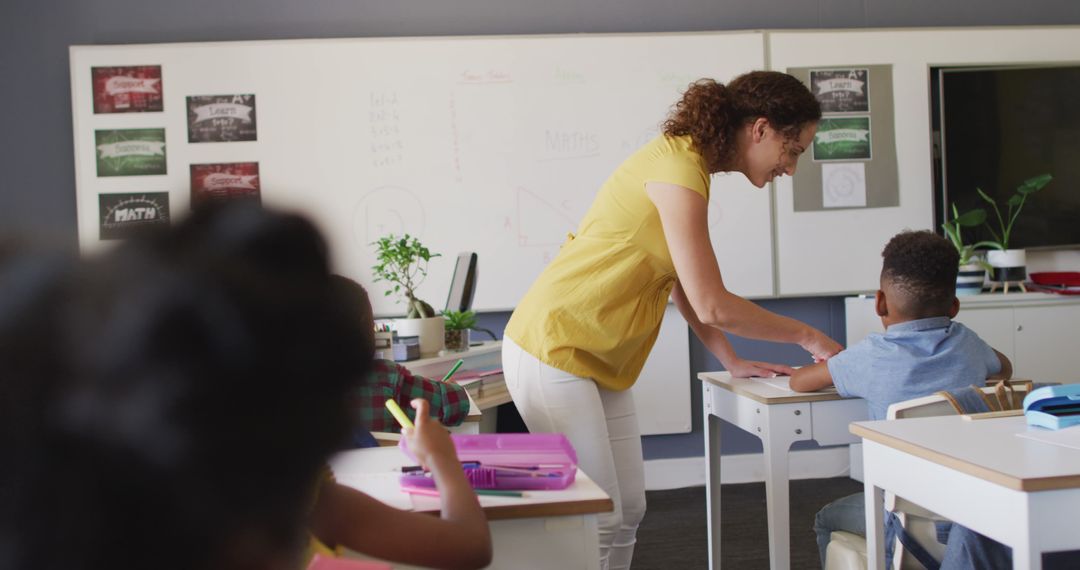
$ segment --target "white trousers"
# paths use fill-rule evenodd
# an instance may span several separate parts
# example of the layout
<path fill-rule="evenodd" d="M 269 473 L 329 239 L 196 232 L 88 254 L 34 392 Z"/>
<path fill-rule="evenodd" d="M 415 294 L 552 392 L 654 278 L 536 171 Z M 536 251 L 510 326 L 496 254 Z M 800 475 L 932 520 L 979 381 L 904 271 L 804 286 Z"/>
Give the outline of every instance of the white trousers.
<path fill-rule="evenodd" d="M 632 558 L 637 528 L 646 510 L 642 448 L 633 397 L 630 391 L 613 391 L 601 388 L 592 379 L 579 377 L 547 365 L 522 349 L 508 337 L 503 336 L 502 363 L 507 387 L 520 414 L 531 432 L 564 433 L 574 447 L 578 456 L 578 466 L 612 498 L 615 511 L 598 515 L 601 568 L 605 570 L 628 569 Z"/>

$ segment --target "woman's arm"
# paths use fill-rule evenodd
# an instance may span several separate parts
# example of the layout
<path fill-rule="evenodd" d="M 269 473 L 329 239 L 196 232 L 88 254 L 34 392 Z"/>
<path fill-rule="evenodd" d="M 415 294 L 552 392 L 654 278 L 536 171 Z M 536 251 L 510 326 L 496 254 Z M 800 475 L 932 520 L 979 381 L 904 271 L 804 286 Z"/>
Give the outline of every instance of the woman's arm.
<path fill-rule="evenodd" d="M 736 377 L 744 378 L 749 377 L 770 377 L 780 374 L 790 374 L 794 371 L 790 366 L 746 360 L 739 358 L 725 335 L 720 329 L 703 324 L 697 317 L 686 298 L 680 283 L 677 281 L 672 292 L 672 299 L 682 315 L 696 335 L 710 352 L 714 354 L 726 370 Z"/>
<path fill-rule="evenodd" d="M 842 349 L 840 345 L 819 331 L 799 321 L 772 313 L 728 291 L 724 285 L 709 237 L 707 218 L 707 203 L 703 196 L 687 188 L 672 184 L 651 182 L 645 185 L 646 192 L 658 211 L 675 269 L 687 301 L 700 323 L 734 334 L 749 338 L 798 344 L 810 353 L 817 360 L 826 359 Z"/>

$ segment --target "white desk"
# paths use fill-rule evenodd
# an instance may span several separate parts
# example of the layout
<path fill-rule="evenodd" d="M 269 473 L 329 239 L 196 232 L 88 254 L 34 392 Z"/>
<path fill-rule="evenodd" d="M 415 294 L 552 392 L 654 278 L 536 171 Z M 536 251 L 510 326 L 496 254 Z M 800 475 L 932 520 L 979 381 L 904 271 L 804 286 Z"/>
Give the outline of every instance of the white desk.
<path fill-rule="evenodd" d="M 968 421 L 957 415 L 892 421 L 861 422 L 851 425 L 851 432 L 863 438 L 864 473 L 866 494 L 868 568 L 884 568 L 883 533 L 883 491 L 891 492 L 1013 548 L 1014 569 L 1041 569 L 1041 553 L 1080 549 L 1080 535 L 1072 522 L 1080 507 L 1080 451 L 1015 436 L 1029 429 L 1023 417 Z"/>
<path fill-rule="evenodd" d="M 612 500 L 583 472 L 579 470 L 574 483 L 564 490 L 552 491 L 528 491 L 525 498 L 481 496 L 480 500 L 490 524 L 494 551 L 492 569 L 566 570 L 570 569 L 599 570 L 599 552 L 597 514 L 613 510 Z M 390 505 L 426 513 L 438 514 L 439 504 L 438 498 L 403 494 L 397 486 L 398 468 L 412 463 L 396 446 L 346 451 L 331 459 L 331 467 L 338 482 L 365 492 Z M 410 568 L 398 564 L 395 568 Z"/>
<path fill-rule="evenodd" d="M 761 439 L 764 453 L 766 494 L 770 562 L 772 570 L 786 570 L 790 567 L 789 496 L 788 452 L 793 442 L 815 440 L 822 445 L 836 445 L 857 442 L 858 438 L 848 432 L 848 423 L 867 419 L 866 403 L 860 399 L 844 399 L 834 392 L 795 393 L 768 383 L 779 380 L 732 378 L 728 372 L 699 373 L 703 392 L 703 416 L 705 420 L 706 488 L 709 559 L 710 569 L 720 569 L 720 548 L 721 420 L 729 422 Z"/>

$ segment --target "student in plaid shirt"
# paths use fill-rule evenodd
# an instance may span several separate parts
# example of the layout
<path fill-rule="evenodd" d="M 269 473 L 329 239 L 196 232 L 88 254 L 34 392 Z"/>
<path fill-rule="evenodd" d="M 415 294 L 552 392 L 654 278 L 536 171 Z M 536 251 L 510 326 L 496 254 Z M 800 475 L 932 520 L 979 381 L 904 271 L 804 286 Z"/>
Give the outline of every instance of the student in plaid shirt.
<path fill-rule="evenodd" d="M 357 425 L 369 432 L 398 432 L 401 428 L 385 406 L 386 399 L 394 399 L 410 418 L 415 421 L 415 412 L 409 403 L 418 397 L 429 402 L 431 416 L 445 426 L 456 426 L 464 421 L 470 409 L 470 403 L 465 389 L 457 384 L 442 382 L 413 374 L 405 367 L 393 361 L 376 359 L 373 364 L 369 377 L 356 391 L 353 400 L 353 406 L 357 416 Z M 334 286 L 345 292 L 348 298 L 356 300 L 355 309 L 361 322 L 370 328 L 374 328 L 373 313 L 369 298 L 364 288 L 354 281 L 342 276 L 334 275 L 333 280 Z"/>

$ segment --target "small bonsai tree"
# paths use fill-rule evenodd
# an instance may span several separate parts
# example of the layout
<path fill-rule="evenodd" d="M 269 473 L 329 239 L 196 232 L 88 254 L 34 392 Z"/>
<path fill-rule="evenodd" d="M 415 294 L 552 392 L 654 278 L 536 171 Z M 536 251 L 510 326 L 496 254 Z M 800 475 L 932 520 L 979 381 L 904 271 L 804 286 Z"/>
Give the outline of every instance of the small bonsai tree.
<path fill-rule="evenodd" d="M 1024 181 L 1017 189 L 1015 194 L 1007 200 L 1007 212 L 1004 218 L 995 200 L 980 189 L 976 189 L 979 195 L 993 207 L 998 224 L 997 232 L 989 220 L 984 221 L 995 241 L 984 243 L 1001 250 L 1009 250 L 1009 242 L 1014 223 L 1021 211 L 1029 195 L 1045 187 L 1052 179 L 1051 174 L 1043 174 Z"/>
<path fill-rule="evenodd" d="M 465 330 L 474 328 L 477 322 L 475 312 L 473 311 L 462 311 L 446 310 L 443 314 L 446 321 L 445 328 L 448 330 Z"/>
<path fill-rule="evenodd" d="M 429 260 L 440 255 L 429 251 L 418 239 L 407 234 L 399 238 L 391 234 L 372 243 L 377 249 L 377 264 L 372 267 L 375 282 L 385 281 L 393 285 L 383 295 L 402 294 L 408 306 L 406 318 L 426 318 L 435 316 L 435 311 L 429 304 L 417 298 L 414 292 L 426 277 Z"/>
<path fill-rule="evenodd" d="M 952 220 L 947 219 L 942 225 L 946 238 L 953 244 L 959 255 L 959 266 L 976 263 L 985 269 L 990 270 L 990 265 L 976 255 L 976 248 L 983 246 L 995 247 L 995 243 L 985 241 L 969 244 L 964 244 L 962 233 L 962 227 L 975 227 L 984 223 L 986 219 L 986 211 L 979 208 L 960 214 L 954 202 L 952 206 Z"/>

